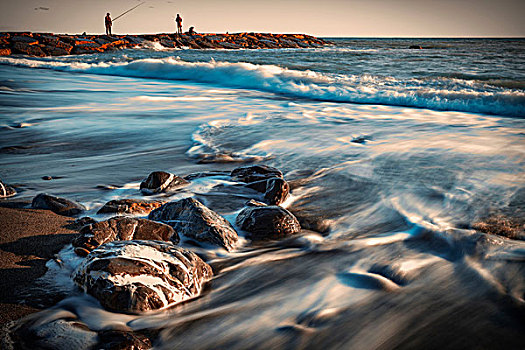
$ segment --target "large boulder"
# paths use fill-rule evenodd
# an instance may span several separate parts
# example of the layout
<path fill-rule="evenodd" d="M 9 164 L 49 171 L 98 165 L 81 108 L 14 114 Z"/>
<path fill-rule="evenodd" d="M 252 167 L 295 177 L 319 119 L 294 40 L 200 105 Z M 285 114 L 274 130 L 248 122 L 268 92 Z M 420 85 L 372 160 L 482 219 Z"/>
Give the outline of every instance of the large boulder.
<path fill-rule="evenodd" d="M 179 242 L 179 236 L 170 226 L 150 220 L 125 217 L 115 217 L 105 221 L 97 222 L 84 226 L 80 231 L 80 235 L 72 243 L 75 248 L 76 255 L 85 256 L 94 249 L 106 242 L 132 240 L 148 240 L 171 241 L 176 244 Z"/>
<path fill-rule="evenodd" d="M 110 213 L 119 214 L 148 214 L 153 210 L 161 206 L 164 203 L 160 201 L 148 201 L 137 199 L 122 199 L 118 200 L 112 200 L 106 203 L 96 214 L 106 214 Z"/>
<path fill-rule="evenodd" d="M 141 182 L 140 186 L 140 190 L 146 195 L 150 195 L 163 192 L 167 192 L 172 191 L 187 185 L 189 182 L 182 178 L 170 173 L 161 171 L 155 171 L 150 174 L 146 179 Z"/>
<path fill-rule="evenodd" d="M 69 200 L 64 198 L 53 196 L 43 193 L 38 195 L 33 199 L 32 203 L 32 207 L 38 209 L 47 209 L 52 211 L 58 214 L 66 216 L 75 216 L 85 211 L 85 207 L 77 202 Z"/>
<path fill-rule="evenodd" d="M 296 217 L 287 210 L 279 206 L 273 205 L 268 206 L 254 201 L 250 201 L 245 208 L 243 208 L 236 218 L 236 225 L 245 231 L 249 233 L 249 238 L 253 240 L 262 240 L 279 239 L 300 232 L 301 227 Z"/>
<path fill-rule="evenodd" d="M 135 313 L 165 308 L 196 296 L 200 293 L 203 284 L 213 276 L 212 268 L 195 254 L 189 251 L 165 242 L 155 241 L 114 241 L 103 245 L 91 252 L 78 267 L 73 274 L 73 281 L 87 293 L 97 298 L 102 305 L 109 310 L 118 312 Z"/>
<path fill-rule="evenodd" d="M 229 222 L 222 217 L 193 198 L 187 198 L 174 202 L 170 202 L 165 204 L 159 208 L 154 210 L 149 214 L 148 219 L 165 222 L 174 228 L 176 232 L 187 237 L 203 242 L 208 242 L 223 247 L 228 251 L 232 250 L 238 239 L 238 235 Z"/>
<path fill-rule="evenodd" d="M 12 187 L 5 184 L 0 180 L 0 198 L 6 198 L 14 196 L 17 193 L 15 189 Z"/>

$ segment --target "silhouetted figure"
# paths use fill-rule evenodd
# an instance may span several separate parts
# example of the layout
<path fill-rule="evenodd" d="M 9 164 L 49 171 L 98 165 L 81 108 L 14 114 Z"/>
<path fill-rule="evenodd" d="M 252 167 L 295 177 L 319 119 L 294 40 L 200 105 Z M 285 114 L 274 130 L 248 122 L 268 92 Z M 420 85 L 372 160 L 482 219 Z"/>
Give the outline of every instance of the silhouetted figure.
<path fill-rule="evenodd" d="M 194 31 L 194 27 L 192 25 L 189 29 L 188 33 L 189 35 L 193 35 L 197 33 Z"/>
<path fill-rule="evenodd" d="M 177 34 L 182 34 L 182 19 L 178 13 L 175 20 L 177 24 Z"/>
<path fill-rule="evenodd" d="M 105 19 L 106 35 L 110 35 L 112 34 L 111 31 L 112 21 L 110 15 L 110 13 L 107 13 Z"/>

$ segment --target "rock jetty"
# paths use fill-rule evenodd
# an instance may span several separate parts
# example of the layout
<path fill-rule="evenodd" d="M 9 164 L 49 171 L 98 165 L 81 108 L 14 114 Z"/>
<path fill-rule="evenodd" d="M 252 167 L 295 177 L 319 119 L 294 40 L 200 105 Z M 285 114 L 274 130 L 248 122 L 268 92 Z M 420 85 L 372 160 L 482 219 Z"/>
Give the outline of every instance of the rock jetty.
<path fill-rule="evenodd" d="M 46 56 L 55 56 L 98 53 L 116 49 L 131 48 L 146 48 L 153 43 L 157 43 L 166 48 L 215 49 L 267 49 L 290 48 L 315 48 L 330 45 L 330 42 L 312 36 L 301 34 L 244 33 L 224 34 L 207 33 L 203 34 L 168 34 L 116 35 L 79 35 L 21 32 L 0 32 L 0 56 L 6 56 L 18 54 L 41 57 Z"/>

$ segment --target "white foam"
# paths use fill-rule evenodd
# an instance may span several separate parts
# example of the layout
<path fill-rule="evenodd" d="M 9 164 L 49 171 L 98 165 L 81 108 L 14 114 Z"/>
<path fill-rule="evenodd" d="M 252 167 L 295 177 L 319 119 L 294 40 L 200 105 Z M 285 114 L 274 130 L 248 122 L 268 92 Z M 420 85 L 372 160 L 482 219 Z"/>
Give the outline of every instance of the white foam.
<path fill-rule="evenodd" d="M 241 62 L 236 63 L 209 61 L 211 62 L 186 62 L 173 57 L 153 59 L 142 59 L 129 62 L 107 62 L 91 63 L 6 57 L 0 57 L 0 63 L 25 67 L 54 69 L 56 70 L 120 76 L 174 80 L 187 80 L 215 84 L 230 87 L 252 89 L 268 92 L 326 101 L 407 106 L 424 108 L 517 116 L 525 116 L 525 92 L 515 89 L 499 88 L 486 84 L 468 80 L 439 78 L 422 80 L 414 79 L 400 80 L 390 77 L 382 77 L 366 75 L 343 75 L 318 73 L 309 70 L 301 71 L 283 68 L 273 65 L 259 65 Z"/>

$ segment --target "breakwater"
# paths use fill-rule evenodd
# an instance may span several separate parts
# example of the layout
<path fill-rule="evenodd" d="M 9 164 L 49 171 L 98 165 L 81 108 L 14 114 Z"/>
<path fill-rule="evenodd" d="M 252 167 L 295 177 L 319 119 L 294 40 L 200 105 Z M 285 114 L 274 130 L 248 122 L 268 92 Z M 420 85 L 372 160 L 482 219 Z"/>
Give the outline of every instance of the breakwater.
<path fill-rule="evenodd" d="M 47 56 L 58 56 L 76 54 L 87 54 L 104 52 L 110 50 L 126 48 L 137 48 L 146 47 L 151 43 L 167 48 L 214 49 L 267 49 L 290 48 L 313 48 L 320 47 L 330 44 L 329 42 L 315 37 L 303 34 L 240 33 L 230 34 L 176 34 L 152 34 L 130 35 L 91 35 L 85 34 L 79 35 L 21 32 L 1 32 L 0 37 L 0 56 L 8 56 L 14 54 L 21 54 L 40 57 Z"/>

